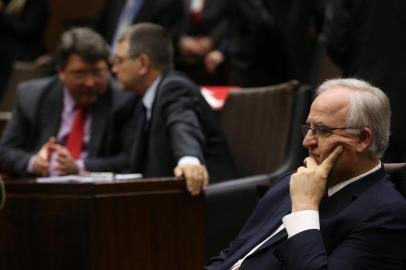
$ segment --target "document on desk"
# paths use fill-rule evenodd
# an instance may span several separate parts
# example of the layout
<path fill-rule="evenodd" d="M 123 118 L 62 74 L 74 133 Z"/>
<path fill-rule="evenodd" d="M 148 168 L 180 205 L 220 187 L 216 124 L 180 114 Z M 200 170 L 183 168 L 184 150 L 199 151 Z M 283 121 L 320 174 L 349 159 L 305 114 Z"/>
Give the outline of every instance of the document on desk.
<path fill-rule="evenodd" d="M 142 174 L 124 174 L 102 173 L 92 173 L 86 176 L 74 175 L 60 176 L 40 177 L 36 178 L 36 183 L 73 183 L 98 183 L 117 182 L 129 180 L 140 179 L 142 178 Z"/>

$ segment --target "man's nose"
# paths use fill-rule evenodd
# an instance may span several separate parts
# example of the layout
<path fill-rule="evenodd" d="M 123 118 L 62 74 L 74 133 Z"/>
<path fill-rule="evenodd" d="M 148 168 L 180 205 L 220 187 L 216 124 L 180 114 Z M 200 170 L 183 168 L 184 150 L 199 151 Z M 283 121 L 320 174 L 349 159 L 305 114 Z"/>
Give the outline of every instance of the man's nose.
<path fill-rule="evenodd" d="M 117 75 L 118 68 L 116 64 L 113 63 L 111 67 L 111 71 L 113 75 Z"/>
<path fill-rule="evenodd" d="M 95 78 L 89 74 L 84 78 L 84 84 L 88 87 L 93 87 L 95 84 Z"/>
<path fill-rule="evenodd" d="M 318 142 L 316 136 L 313 135 L 310 129 L 305 136 L 302 143 L 305 148 L 307 148 L 307 149 L 316 147 Z"/>

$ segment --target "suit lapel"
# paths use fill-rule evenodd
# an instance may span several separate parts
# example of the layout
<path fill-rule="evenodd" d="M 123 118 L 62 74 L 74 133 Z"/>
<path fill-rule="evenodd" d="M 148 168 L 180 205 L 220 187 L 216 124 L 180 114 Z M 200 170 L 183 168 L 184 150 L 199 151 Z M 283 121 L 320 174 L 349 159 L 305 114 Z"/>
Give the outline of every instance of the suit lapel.
<path fill-rule="evenodd" d="M 320 208 L 320 218 L 322 219 L 327 217 L 336 215 L 357 198 L 369 187 L 384 177 L 384 170 L 382 168 L 377 171 L 347 186 L 323 202 Z M 248 252 L 259 243 L 271 235 L 282 223 L 282 219 L 286 214 L 290 213 L 291 207 L 290 196 L 286 196 L 281 205 L 262 227 L 265 228 L 272 228 L 269 230 L 262 230 L 262 240 L 258 239 L 255 239 L 255 244 L 250 246 Z M 252 254 L 255 254 L 267 248 L 273 247 L 281 241 L 287 238 L 287 233 L 285 229 L 283 229 L 267 241 Z"/>
<path fill-rule="evenodd" d="M 40 104 L 54 104 L 54 106 L 47 106 L 45 107 L 41 106 L 40 110 L 41 128 L 40 130 L 42 131 L 40 141 L 40 145 L 45 144 L 52 135 L 56 137 L 60 127 L 62 110 L 63 110 L 63 91 L 61 83 L 55 83 L 51 88 L 48 95 L 44 96 L 44 101 Z"/>
<path fill-rule="evenodd" d="M 135 129 L 135 136 L 133 145 L 131 153 L 130 163 L 132 167 L 132 170 L 136 172 L 145 174 L 145 161 L 147 160 L 148 152 L 148 139 L 149 127 L 148 129 L 149 124 L 146 118 L 146 113 L 142 97 L 140 97 L 136 105 L 135 115 L 134 119 L 136 124 Z"/>
<path fill-rule="evenodd" d="M 320 207 L 320 218 L 322 219 L 330 217 L 335 216 L 339 213 L 346 207 L 359 197 L 368 187 L 370 187 L 379 180 L 383 178 L 385 174 L 383 167 L 377 171 L 346 186 L 330 197 L 323 201 Z"/>
<path fill-rule="evenodd" d="M 289 196 L 286 196 L 280 206 L 264 225 L 263 227 L 264 229 L 262 234 L 262 240 L 256 239 L 254 244 L 248 252 L 257 245 L 273 234 L 279 227 L 282 223 L 282 218 L 291 212 L 291 201 Z M 273 236 L 264 243 L 252 254 L 254 254 L 279 242 L 287 237 L 287 233 L 285 229 L 283 229 Z"/>
<path fill-rule="evenodd" d="M 90 112 L 91 110 L 92 120 L 90 134 L 90 138 L 88 148 L 89 157 L 95 156 L 98 152 L 101 146 L 101 142 L 104 135 L 107 123 L 110 120 L 108 119 L 109 113 L 106 108 L 110 108 L 109 104 L 109 100 L 111 96 L 108 92 L 105 95 L 101 96 L 97 102 L 91 107 Z"/>
<path fill-rule="evenodd" d="M 248 253 L 254 248 L 268 237 L 274 232 L 275 232 L 282 223 L 282 218 L 291 211 L 291 201 L 289 196 L 285 196 L 282 200 L 278 207 L 274 209 L 270 209 L 269 217 L 265 220 L 257 232 L 253 232 L 255 233 L 249 237 L 247 242 L 241 242 L 241 245 L 236 249 L 243 248 L 237 252 L 235 252 L 229 261 L 231 263 L 243 258 Z M 256 254 L 262 250 L 269 247 L 274 244 L 280 241 L 286 237 L 286 230 L 283 229 L 266 242 L 254 252 L 251 256 Z"/>

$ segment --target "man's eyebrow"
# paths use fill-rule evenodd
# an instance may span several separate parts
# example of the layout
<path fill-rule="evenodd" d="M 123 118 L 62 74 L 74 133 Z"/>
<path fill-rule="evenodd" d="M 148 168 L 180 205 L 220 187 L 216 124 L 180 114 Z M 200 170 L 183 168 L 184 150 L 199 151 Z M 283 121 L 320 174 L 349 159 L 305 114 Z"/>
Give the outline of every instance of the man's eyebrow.
<path fill-rule="evenodd" d="M 321 126 L 325 127 L 325 124 L 322 122 L 315 122 L 314 125 L 317 126 Z"/>
<path fill-rule="evenodd" d="M 324 128 L 325 124 L 324 123 L 319 121 L 317 122 L 311 123 L 311 121 L 310 120 L 306 120 L 306 124 L 311 125 L 309 124 L 313 124 L 315 126 L 323 126 Z"/>

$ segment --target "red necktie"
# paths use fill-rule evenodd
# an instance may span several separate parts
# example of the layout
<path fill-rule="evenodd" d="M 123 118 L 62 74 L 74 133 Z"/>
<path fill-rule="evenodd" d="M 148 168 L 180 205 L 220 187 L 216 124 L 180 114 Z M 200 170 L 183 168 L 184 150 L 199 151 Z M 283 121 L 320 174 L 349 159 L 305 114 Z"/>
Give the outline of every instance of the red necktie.
<path fill-rule="evenodd" d="M 69 151 L 74 159 L 79 159 L 82 150 L 83 144 L 84 131 L 84 127 L 86 119 L 86 113 L 84 109 L 80 107 L 77 107 L 71 130 L 69 136 L 68 135 L 66 146 Z"/>
<path fill-rule="evenodd" d="M 204 7 L 205 1 L 206 0 L 191 0 L 190 3 L 190 10 L 191 20 L 196 23 L 201 23 L 202 19 L 202 11 Z"/>

